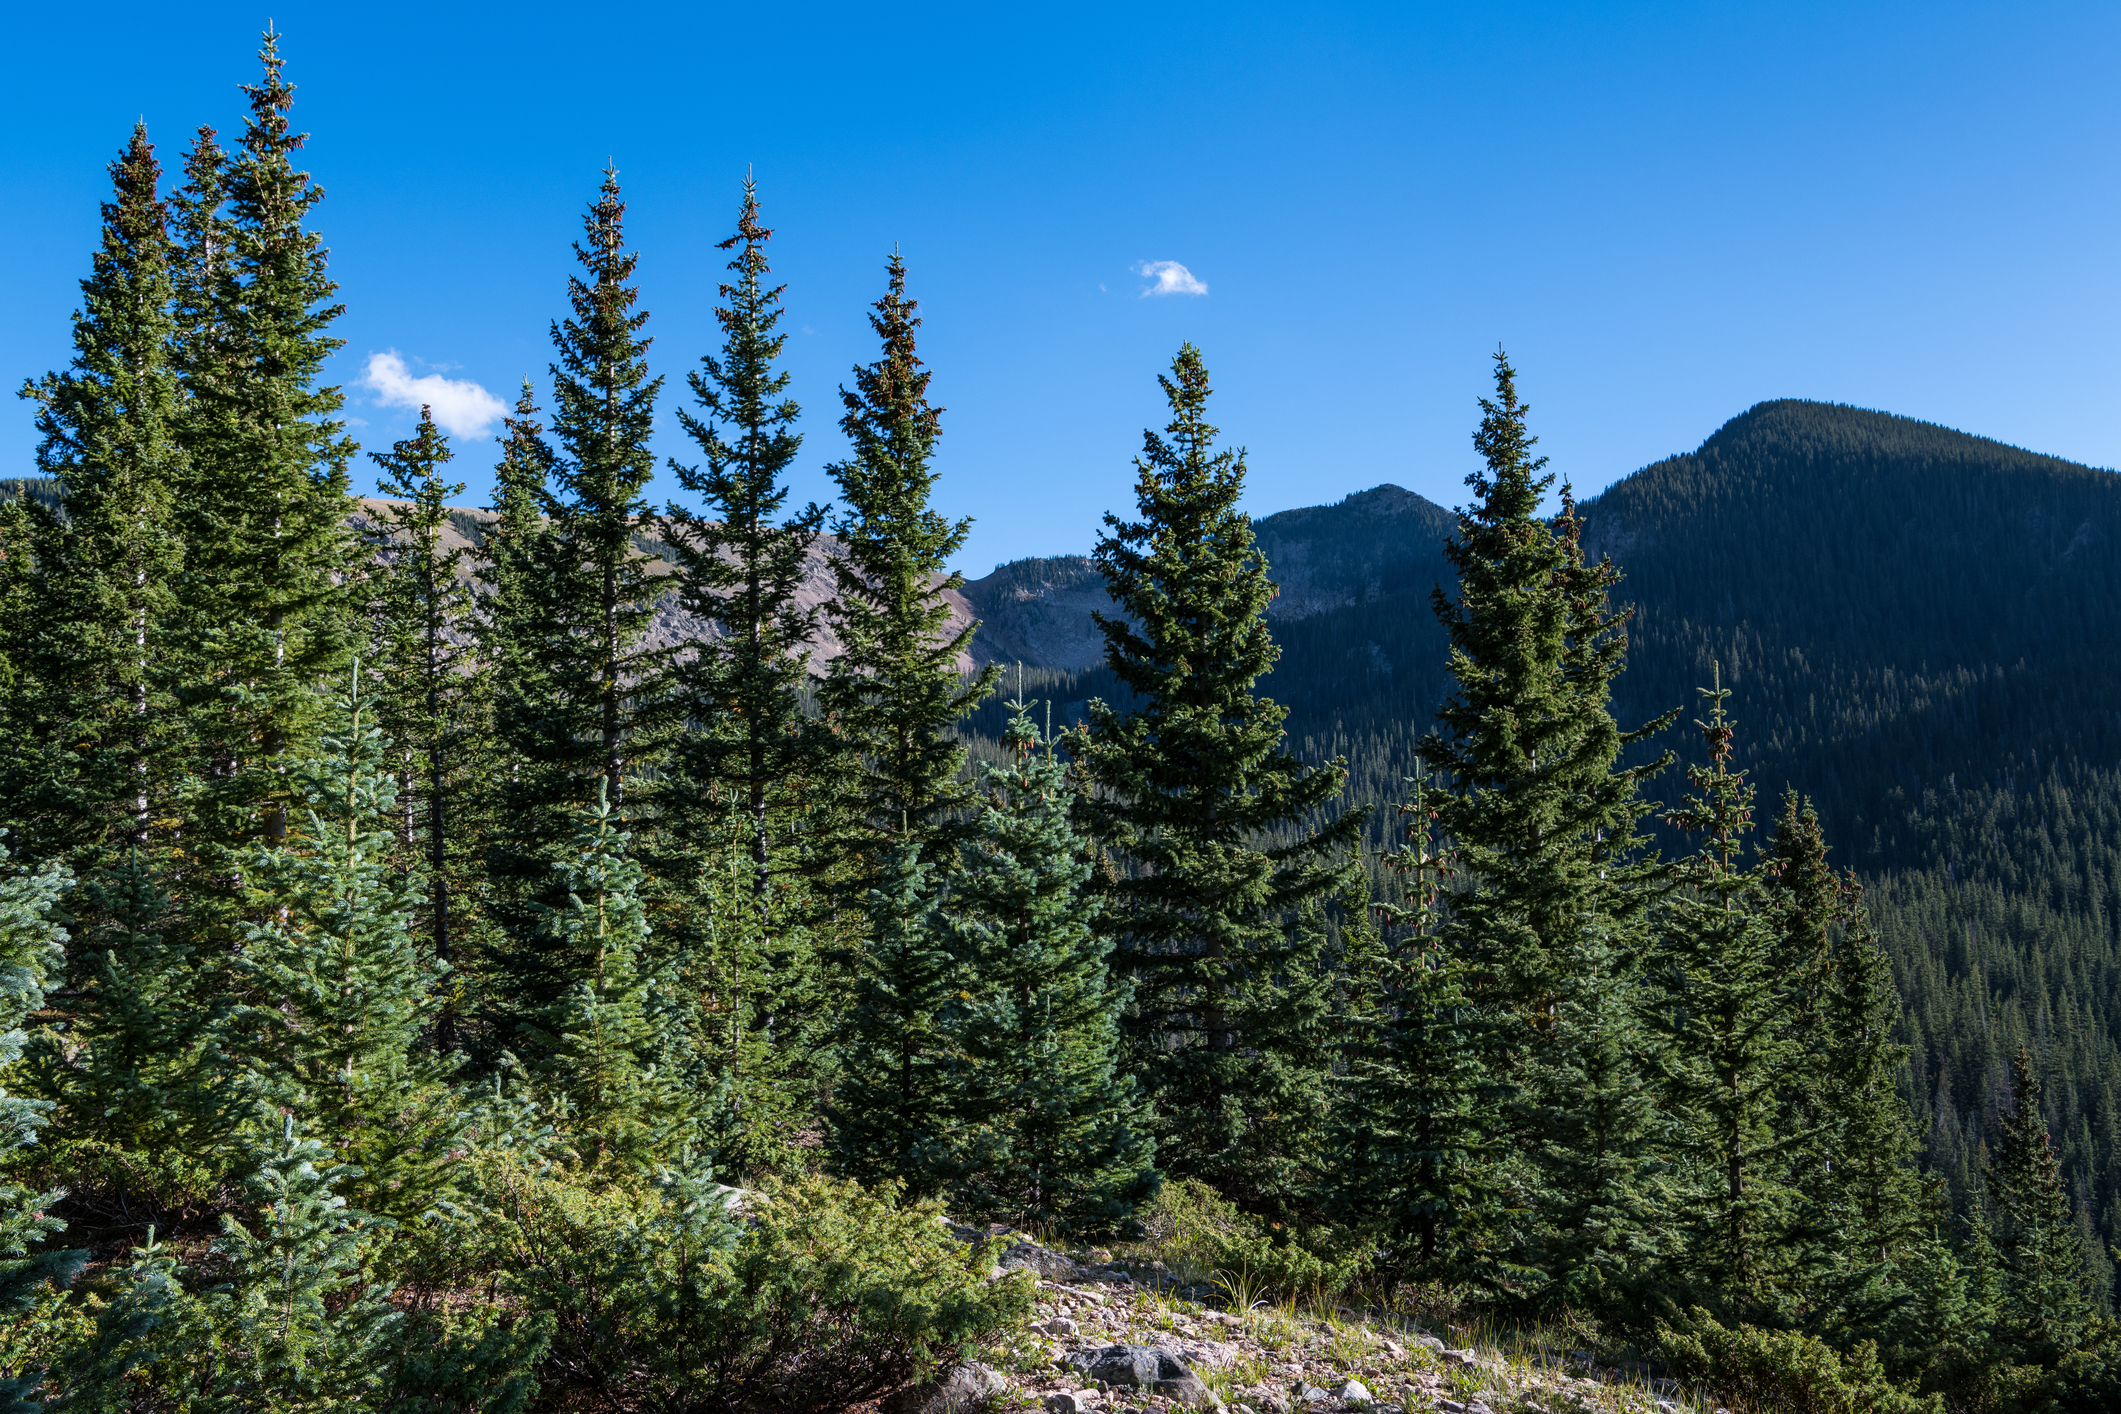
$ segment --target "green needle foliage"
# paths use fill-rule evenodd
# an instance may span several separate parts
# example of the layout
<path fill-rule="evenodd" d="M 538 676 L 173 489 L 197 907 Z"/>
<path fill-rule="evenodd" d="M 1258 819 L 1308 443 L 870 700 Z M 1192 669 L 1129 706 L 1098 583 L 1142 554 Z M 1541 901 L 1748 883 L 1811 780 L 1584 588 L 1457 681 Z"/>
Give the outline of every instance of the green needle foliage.
<path fill-rule="evenodd" d="M 1661 870 L 1640 856 L 1641 780 L 1669 759 L 1623 768 L 1621 751 L 1671 719 L 1623 733 L 1608 707 L 1612 682 L 1624 665 L 1628 612 L 1609 603 L 1619 575 L 1609 562 L 1585 563 L 1580 517 L 1565 486 L 1560 516 L 1545 520 L 1540 505 L 1555 480 L 1536 456 L 1508 358 L 1497 352 L 1494 398 L 1481 400 L 1483 420 L 1473 439 L 1485 465 L 1466 479 L 1474 494 L 1444 551 L 1458 578 L 1456 598 L 1437 588 L 1431 602 L 1448 635 L 1452 689 L 1419 753 L 1453 783 L 1438 823 L 1454 844 L 1465 885 L 1452 895 L 1445 938 L 1477 977 L 1473 1000 L 1495 1030 L 1488 1058 L 1508 1136 L 1517 1150 L 1518 1219 L 1496 1236 L 1497 1260 L 1520 1297 L 1577 1300 L 1619 1260 L 1596 1225 L 1573 1234 L 1559 1215 L 1634 1215 L 1648 1176 L 1638 1173 L 1641 1112 L 1626 1101 L 1640 1057 L 1628 1012 L 1626 959 L 1645 950 L 1647 910 L 1661 891 Z M 1606 1147 L 1589 1160 L 1580 1146 L 1596 1134 Z M 1589 975 L 1600 975 L 1603 993 L 1585 990 Z"/>
<path fill-rule="evenodd" d="M 787 812 L 792 791 L 818 772 L 828 748 L 823 732 L 803 711 L 808 656 L 817 615 L 798 601 L 825 511 L 814 503 L 781 525 L 773 522 L 789 496 L 783 480 L 802 443 L 793 428 L 801 409 L 784 395 L 790 376 L 774 369 L 788 338 L 779 331 L 781 287 L 766 287 L 768 230 L 760 224 L 756 184 L 747 176 L 737 233 L 719 247 L 738 251 L 728 265 L 737 278 L 719 288 L 725 304 L 716 311 L 726 339 L 720 358 L 708 354 L 687 380 L 706 417 L 679 408 L 676 417 L 707 458 L 704 469 L 670 464 L 681 486 L 702 498 L 703 513 L 671 503 L 661 524 L 675 564 L 677 600 L 686 610 L 718 628 L 677 671 L 676 703 L 693 727 L 680 746 L 681 799 L 695 799 L 710 782 L 736 792 L 749 822 L 753 893 L 763 902 L 776 872 L 770 811 Z"/>
<path fill-rule="evenodd" d="M 724 1115 L 716 1148 L 726 1166 L 749 1172 L 784 1150 L 816 1088 L 818 1067 L 810 1033 L 817 1009 L 818 968 L 803 916 L 815 913 L 802 865 L 814 861 L 813 822 L 830 814 L 822 787 L 837 747 L 816 715 L 806 710 L 817 611 L 802 602 L 825 511 L 814 504 L 776 524 L 789 494 L 784 480 L 801 444 L 798 405 L 784 397 L 790 375 L 775 369 L 788 337 L 779 331 L 781 287 L 767 285 L 770 231 L 760 223 L 756 184 L 747 176 L 736 234 L 722 243 L 734 280 L 720 286 L 723 348 L 687 377 L 702 414 L 679 409 L 676 417 L 706 458 L 703 468 L 671 463 L 679 484 L 700 497 L 700 512 L 671 503 L 660 523 L 681 609 L 714 630 L 675 665 L 672 708 L 686 727 L 673 746 L 672 785 L 663 798 L 669 877 L 695 884 L 689 907 L 674 910 L 664 949 L 677 960 L 687 994 L 700 996 Z"/>
<path fill-rule="evenodd" d="M 1754 790 L 1732 766 L 1736 732 L 1724 713 L 1730 692 L 1718 684 L 1700 691 L 1709 711 L 1701 726 L 1709 763 L 1687 769 L 1693 792 L 1670 818 L 1676 828 L 1702 837 L 1702 848 L 1686 865 L 1692 891 L 1669 924 L 1665 1011 L 1670 1047 L 1667 1078 L 1672 1107 L 1683 1123 L 1692 1184 L 1688 1261 L 1701 1281 L 1741 1307 L 1768 1307 L 1783 1277 L 1797 1198 L 1786 1182 L 1797 1140 L 1779 1126 L 1781 1096 L 1797 1058 L 1787 1022 L 1795 989 L 1781 968 L 1773 907 L 1760 875 L 1743 867 L 1742 854 L 1752 827 Z"/>
<path fill-rule="evenodd" d="M 1997 1334 L 2004 1349 L 2020 1363 L 2048 1363 L 2074 1345 L 2090 1313 L 2083 1254 L 2072 1207 L 2049 1131 L 2041 1083 L 2029 1048 L 2021 1046 L 2012 1058 L 2009 1106 L 1989 1178 L 2002 1235 L 2003 1280 L 1998 1310 Z"/>
<path fill-rule="evenodd" d="M 575 982 L 523 1036 L 538 1050 L 540 1072 L 586 1142 L 584 1158 L 594 1163 L 608 1157 L 644 1167 L 674 1159 L 692 1140 L 698 1102 L 682 1087 L 666 1056 L 673 1009 L 664 986 L 645 961 L 650 930 L 641 896 L 645 871 L 627 852 L 631 836 L 620 828 L 615 811 L 600 795 L 595 804 L 576 813 L 577 829 L 566 855 L 554 866 L 561 905 L 540 905 L 551 956 L 568 960 Z"/>
<path fill-rule="evenodd" d="M 512 766 L 501 796 L 503 835 L 490 857 L 497 876 L 493 910 L 506 935 L 495 960 L 509 1018 L 502 1025 L 543 1015 L 575 982 L 565 960 L 551 955 L 543 922 L 554 861 L 577 830 L 579 812 L 601 799 L 646 830 L 652 822 L 646 788 L 663 759 L 667 651 L 647 643 L 648 628 L 665 585 L 635 538 L 652 510 L 642 494 L 655 465 L 648 443 L 661 379 L 649 377 L 634 272 L 638 257 L 624 246 L 624 207 L 615 171 L 609 171 L 574 249 L 583 274 L 569 279 L 571 317 L 553 324 L 556 449 L 539 450 L 527 395 L 510 426 L 502 479 L 504 549 L 495 567 L 508 600 L 499 605 L 504 675 L 495 728 Z M 545 519 L 535 534 L 525 534 L 533 500 Z"/>
<path fill-rule="evenodd" d="M 463 492 L 463 483 L 445 483 L 440 470 L 453 456 L 447 439 L 424 406 L 414 437 L 396 442 L 388 454 L 372 454 L 384 495 L 404 498 L 402 504 L 385 504 L 372 526 L 384 558 L 374 596 L 374 634 L 382 667 L 378 722 L 396 750 L 399 868 L 423 874 L 424 894 L 416 925 L 431 958 L 446 971 L 460 952 L 457 915 L 467 894 L 470 847 L 465 828 L 488 681 L 469 641 L 474 607 L 462 549 L 443 549 L 444 528 L 450 524 L 449 498 Z M 439 1047 L 446 1052 L 455 1047 L 456 1007 L 447 1005 L 436 1020 Z"/>
<path fill-rule="evenodd" d="M 44 831 L 43 851 L 68 853 L 90 870 L 114 844 L 140 848 L 174 813 L 178 754 L 185 741 L 173 717 L 175 584 L 185 557 L 173 497 L 184 476 L 174 335 L 172 255 L 158 164 L 142 123 L 111 170 L 113 197 L 104 204 L 101 237 L 73 324 L 74 359 L 68 369 L 25 384 L 21 393 L 37 403 L 38 470 L 58 482 L 61 517 L 36 547 L 35 622 L 10 641 L 28 651 L 43 699 L 36 704 L 35 750 L 13 758 L 23 773 L 7 785 L 9 816 Z M 30 714 L 10 714 L 20 731 Z"/>
<path fill-rule="evenodd" d="M 1131 713 L 1094 701 L 1086 728 L 1068 743 L 1085 779 L 1085 831 L 1119 866 L 1104 888 L 1117 941 L 1113 966 L 1135 989 L 1125 1024 L 1124 1069 L 1141 1077 L 1156 1110 L 1158 1150 L 1172 1173 L 1208 1179 L 1230 1193 L 1278 1200 L 1294 1192 L 1294 1165 L 1322 1099 L 1326 984 L 1316 936 L 1294 922 L 1303 909 L 1343 889 L 1361 817 L 1354 810 L 1312 825 L 1341 786 L 1340 764 L 1308 771 L 1285 749 L 1282 708 L 1252 690 L 1277 657 L 1263 614 L 1275 590 L 1239 502 L 1245 474 L 1241 452 L 1214 449 L 1215 430 L 1205 419 L 1210 380 L 1197 348 L 1186 344 L 1161 382 L 1173 416 L 1164 437 L 1148 431 L 1138 467 L 1136 522 L 1109 516 L 1095 556 L 1117 612 L 1098 616 L 1110 666 L 1135 699 Z"/>
<path fill-rule="evenodd" d="M 452 1062 L 421 1044 L 435 1004 L 435 974 L 421 962 L 410 929 L 419 887 L 393 867 L 396 786 L 390 767 L 391 743 L 372 722 L 375 704 L 363 695 L 358 663 L 346 694 L 333 705 L 317 748 L 295 766 L 304 818 L 286 844 L 256 852 L 247 862 L 246 879 L 265 921 L 251 925 L 235 969 L 240 1004 L 228 1022 L 221 1046 L 245 1070 L 252 1091 L 277 1111 L 302 1116 L 309 1127 L 334 1135 L 339 1149 L 357 1169 L 356 1191 L 370 1210 L 403 1222 L 424 1214 L 450 1187 L 451 1154 L 467 1125 L 448 1077 Z"/>
<path fill-rule="evenodd" d="M 400 1318 L 391 1306 L 389 1287 L 372 1282 L 367 1273 L 372 1251 L 383 1238 L 379 1222 L 347 1204 L 334 1187 L 358 1174 L 350 1165 L 335 1163 L 319 1140 L 300 1136 L 291 1114 L 277 1136 L 254 1146 L 257 1168 L 248 1182 L 256 1213 L 251 1224 L 226 1215 L 215 1253 L 229 1268 L 229 1278 L 203 1298 L 215 1335 L 211 1395 L 201 1403 L 206 1410 L 334 1411 L 359 1409 L 386 1378 L 385 1341 Z"/>
<path fill-rule="evenodd" d="M 1382 936 L 1376 946 L 1359 952 L 1349 979 L 1351 999 L 1328 1139 L 1331 1162 L 1327 1206 L 1338 1218 L 1374 1233 L 1396 1271 L 1413 1280 L 1493 1280 L 1483 1268 L 1489 1244 L 1496 1161 L 1484 1116 L 1492 1091 L 1483 1054 L 1491 1031 L 1473 1003 L 1467 965 L 1440 937 L 1443 891 L 1454 870 L 1450 855 L 1432 838 L 1438 811 L 1417 774 L 1412 802 L 1400 808 L 1406 822 L 1404 847 L 1384 855 L 1384 864 L 1401 880 L 1407 904 L 1379 903 Z"/>
<path fill-rule="evenodd" d="M 959 1112 L 969 1131 L 961 1142 L 950 1194 L 954 1214 L 1076 1233 L 1111 1230 L 1151 1197 L 1160 1182 L 1139 1082 L 1118 1068 L 1118 1027 L 1129 989 L 1107 974 L 1112 939 L 1098 929 L 1101 902 L 1087 891 L 1091 870 L 1070 819 L 1074 795 L 1062 764 L 1018 700 L 1003 744 L 1013 759 L 984 773 L 985 795 L 949 907 L 955 922 L 955 951 L 973 992 L 961 1024 L 966 1086 Z"/>
<path fill-rule="evenodd" d="M 966 1065 L 959 1032 L 963 1002 L 971 1000 L 966 978 L 937 915 L 937 903 L 918 840 L 909 834 L 898 845 L 865 901 L 866 937 L 849 962 L 852 975 L 837 1051 L 841 1079 L 828 1112 L 834 1162 L 840 1173 L 868 1185 L 897 1180 L 913 1198 L 928 1198 L 943 1192 L 956 1175 L 955 1156 L 964 1141 L 961 1107 Z"/>
<path fill-rule="evenodd" d="M 312 685 L 340 664 L 351 642 L 344 581 L 352 571 L 347 464 L 354 448 L 333 416 L 343 404 L 339 389 L 319 383 L 324 360 L 343 343 L 326 332 L 339 314 L 320 236 L 305 226 L 324 193 L 293 162 L 306 137 L 288 125 L 294 89 L 284 81 L 278 35 L 267 33 L 261 53 L 265 78 L 244 88 L 251 106 L 237 153 L 225 162 L 205 132 L 191 158 L 192 179 L 181 203 L 180 374 L 187 397 L 180 435 L 189 467 L 177 502 L 186 555 L 178 591 L 184 605 L 185 690 L 195 767 L 209 788 L 186 828 L 195 849 L 238 848 L 256 835 L 284 836 L 291 779 L 281 758 L 306 744 L 315 724 Z"/>
<path fill-rule="evenodd" d="M 37 1191 L 19 1181 L 28 1148 L 36 1143 L 52 1108 L 51 1103 L 12 1093 L 7 1084 L 18 1079 L 28 1017 L 44 1005 L 46 988 L 63 968 L 66 932 L 59 922 L 58 901 L 73 882 L 65 865 L 53 861 L 31 873 L 9 860 L 0 871 L 0 1409 L 27 1411 L 43 1407 L 35 1355 L 50 1340 L 51 1292 L 68 1284 L 86 1260 L 87 1253 L 42 1247 L 67 1225 L 47 1214 L 63 1194 Z"/>
<path fill-rule="evenodd" d="M 841 735 L 847 779 L 842 786 L 847 852 L 865 862 L 857 889 L 898 864 L 888 862 L 903 838 L 919 840 L 923 864 L 945 862 L 962 836 L 972 786 L 961 777 L 966 754 L 952 728 L 992 690 L 1001 670 L 992 666 L 968 679 L 960 671 L 975 625 L 948 632 L 950 609 L 943 595 L 965 583 L 947 564 L 964 543 L 971 520 L 951 522 L 929 507 L 936 474 L 931 465 L 943 410 L 926 401 L 930 373 L 916 354 L 917 303 L 905 297 L 905 265 L 895 252 L 889 262 L 889 287 L 869 317 L 882 346 L 877 362 L 854 370 L 855 387 L 840 389 L 845 412 L 840 423 L 853 455 L 826 468 L 841 490 L 842 509 L 831 525 L 840 542 L 831 563 L 837 592 L 824 614 L 841 647 L 819 687 L 821 704 Z"/>

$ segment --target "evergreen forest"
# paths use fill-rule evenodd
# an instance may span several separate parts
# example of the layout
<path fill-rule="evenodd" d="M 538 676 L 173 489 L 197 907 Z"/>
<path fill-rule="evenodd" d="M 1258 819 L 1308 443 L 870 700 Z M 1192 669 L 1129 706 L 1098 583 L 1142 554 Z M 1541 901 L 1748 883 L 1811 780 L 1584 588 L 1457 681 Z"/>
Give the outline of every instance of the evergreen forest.
<path fill-rule="evenodd" d="M 1541 454 L 1518 371 L 1502 351 L 1466 388 L 1473 471 L 1455 511 L 1390 488 L 1253 521 L 1202 349 L 1185 344 L 1157 376 L 1167 408 L 1089 555 L 953 573 L 971 527 L 934 505 L 945 412 L 931 401 L 915 266 L 880 258 L 870 359 L 839 385 L 832 504 L 792 505 L 788 476 L 816 414 L 793 399 L 766 206 L 754 179 L 733 188 L 714 348 L 657 348 L 616 171 L 588 185 L 544 380 L 525 383 L 497 440 L 458 446 L 426 413 L 402 441 L 358 446 L 325 371 L 341 306 L 277 37 L 267 34 L 240 128 L 161 153 L 142 124 L 118 144 L 63 367 L 27 382 L 40 440 L 0 524 L 0 1409 L 114 1411 L 910 1410 L 950 1370 L 1028 1350 L 1038 1271 L 1007 1270 L 1010 1246 L 1199 1257 L 1189 1297 L 1241 1321 L 1276 1302 L 1397 1314 L 1441 1330 L 1554 1330 L 1588 1362 L 1680 1376 L 1704 1409 L 2057 1413 L 2121 1408 L 2115 1250 L 2121 1246 L 2121 684 L 2100 652 L 2121 614 L 2121 477 L 1876 412 L 1776 401 L 1583 503 Z M 465 465 L 493 468 L 491 505 L 462 506 Z M 650 450 L 659 408 L 683 434 L 677 456 Z"/>

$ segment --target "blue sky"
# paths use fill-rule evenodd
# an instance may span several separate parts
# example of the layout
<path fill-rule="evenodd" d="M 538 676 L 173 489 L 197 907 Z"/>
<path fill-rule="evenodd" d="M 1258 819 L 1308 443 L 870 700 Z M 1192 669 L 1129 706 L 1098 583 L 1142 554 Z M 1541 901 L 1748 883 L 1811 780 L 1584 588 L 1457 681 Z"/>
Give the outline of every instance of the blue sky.
<path fill-rule="evenodd" d="M 1260 514 L 1394 481 L 1450 505 L 1460 500 L 1491 349 L 1508 346 L 1552 466 L 1586 492 L 1701 439 L 1757 400 L 1796 395 L 1884 408 L 2106 467 L 2121 459 L 2113 74 L 2121 57 L 2121 9 L 2108 5 L 1493 5 L 1052 7 L 276 4 L 16 8 L 0 69 L 0 110 L 12 135 L 0 165 L 0 375 L 10 386 L 61 362 L 111 157 L 142 113 L 171 168 L 196 124 L 235 131 L 266 14 L 280 27 L 346 312 L 334 371 L 370 448 L 405 434 L 412 415 L 364 379 L 440 375 L 510 399 L 524 375 L 543 382 L 580 214 L 608 157 L 620 167 L 667 406 L 714 337 L 715 288 L 746 165 L 758 172 L 787 300 L 793 394 L 807 407 L 797 497 L 829 499 L 840 382 L 872 352 L 864 316 L 894 242 L 905 252 L 945 421 L 939 505 L 977 520 L 962 566 L 1091 547 L 1102 512 L 1127 508 L 1142 427 L 1163 421 L 1155 377 L 1185 338 L 1201 344 L 1219 387 L 1213 419 L 1250 453 L 1250 508 Z M 31 471 L 34 438 L 27 404 L 0 405 L 0 476 Z M 491 439 L 462 437 L 458 468 L 477 504 L 490 487 Z M 690 453 L 666 414 L 659 451 Z"/>

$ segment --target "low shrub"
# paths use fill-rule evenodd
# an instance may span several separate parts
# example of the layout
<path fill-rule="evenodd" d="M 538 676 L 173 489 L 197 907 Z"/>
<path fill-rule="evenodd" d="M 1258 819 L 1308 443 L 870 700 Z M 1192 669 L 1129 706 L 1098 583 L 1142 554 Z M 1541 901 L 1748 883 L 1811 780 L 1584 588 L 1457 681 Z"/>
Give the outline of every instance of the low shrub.
<path fill-rule="evenodd" d="M 1749 1414 L 1943 1414 L 1944 1404 L 1939 1396 L 1920 1396 L 1887 1378 L 1873 1342 L 1864 1342 L 1845 1355 L 1813 1336 L 1744 1325 L 1725 1327 L 1697 1307 L 1683 1329 L 1660 1322 L 1657 1336 L 1665 1361 L 1680 1378 L 1705 1383 L 1725 1405 Z"/>
<path fill-rule="evenodd" d="M 1360 1254 L 1342 1249 L 1327 1232 L 1299 1233 L 1248 1214 L 1196 1179 L 1167 1180 L 1153 1204 L 1140 1217 L 1149 1239 L 1167 1265 L 1190 1267 L 1213 1278 L 1247 1305 L 1254 1296 L 1278 1295 L 1335 1294 L 1347 1288 L 1361 1273 L 1364 1265 Z"/>
<path fill-rule="evenodd" d="M 828 1411 L 849 1408 L 923 1377 L 965 1348 L 1023 1324 L 1035 1289 L 1022 1275 L 988 1281 L 1000 1243 L 966 1247 L 948 1234 L 933 1203 L 901 1205 L 892 1191 L 866 1192 L 852 1184 L 811 1177 L 747 1193 L 741 1215 L 704 1173 L 669 1173 L 651 1182 L 608 1176 L 593 1183 L 502 1155 L 488 1164 L 488 1211 L 481 1224 L 503 1291 L 549 1319 L 553 1338 L 541 1372 L 548 1386 L 573 1387 L 608 1408 L 678 1414 L 765 1409 Z"/>

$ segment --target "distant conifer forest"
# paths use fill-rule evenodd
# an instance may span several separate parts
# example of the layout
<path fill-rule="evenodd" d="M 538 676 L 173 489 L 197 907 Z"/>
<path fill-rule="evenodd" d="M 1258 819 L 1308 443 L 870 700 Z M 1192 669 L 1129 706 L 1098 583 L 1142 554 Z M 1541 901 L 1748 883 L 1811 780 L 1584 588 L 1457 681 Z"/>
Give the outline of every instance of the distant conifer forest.
<path fill-rule="evenodd" d="M 1970 779 L 2000 823 L 1954 848 L 1934 777 L 1882 817 L 1856 786 L 1862 749 L 1783 720 L 1749 741 L 1719 639 L 1634 613 L 1620 589 L 1630 554 L 1546 467 L 1508 357 L 1466 390 L 1478 467 L 1419 579 L 1391 586 L 1399 673 L 1352 708 L 1347 687 L 1385 655 L 1374 632 L 1269 624 L 1277 578 L 1244 512 L 1245 458 L 1218 437 L 1206 354 L 1188 343 L 1158 376 L 1169 409 L 1095 547 L 1104 664 L 1086 676 L 976 667 L 951 568 L 970 529 L 932 506 L 944 413 L 929 401 L 916 268 L 880 260 L 873 355 L 840 386 L 833 505 L 789 504 L 806 415 L 790 397 L 767 213 L 751 178 L 735 191 L 716 346 L 654 365 L 617 174 L 589 192 L 544 384 L 525 383 L 496 444 L 456 446 L 429 415 L 389 447 L 357 447 L 324 374 L 340 306 L 275 35 L 237 134 L 202 127 L 169 163 L 139 126 L 118 148 L 64 368 L 32 380 L 39 476 L 0 510 L 0 1409 L 127 1411 L 856 1410 L 1023 1334 L 1033 1296 L 967 1228 L 1136 1252 L 1212 1213 L 1202 1299 L 1242 1312 L 1258 1299 L 1409 1313 L 1436 1325 L 1555 1328 L 1603 1361 L 1685 1373 L 1706 1409 L 2085 1411 L 2121 1408 L 2114 1282 L 2111 978 L 2093 978 L 2083 1017 L 2013 1021 L 2003 1048 L 1935 937 L 1960 926 L 1953 860 L 1982 859 L 1993 910 L 2052 908 L 2057 945 L 2098 952 L 2111 919 L 2013 888 L 2030 798 Z M 493 504 L 467 515 L 455 467 L 493 458 Z M 2111 854 L 2093 826 L 2055 825 L 2046 849 Z M 684 452 L 658 464 L 649 435 L 658 408 L 674 413 Z M 1638 653 L 1657 692 L 1622 679 Z"/>

